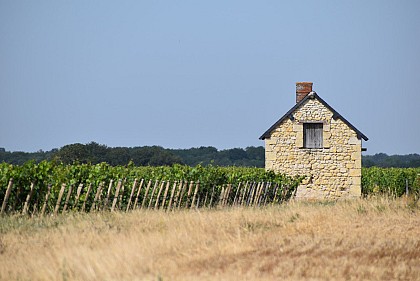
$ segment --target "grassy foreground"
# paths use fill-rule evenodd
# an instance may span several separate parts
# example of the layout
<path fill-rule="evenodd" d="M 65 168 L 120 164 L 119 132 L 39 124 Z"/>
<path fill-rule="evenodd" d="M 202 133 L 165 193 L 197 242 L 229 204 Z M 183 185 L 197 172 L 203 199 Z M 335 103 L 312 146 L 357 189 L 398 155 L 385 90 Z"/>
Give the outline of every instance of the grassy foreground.
<path fill-rule="evenodd" d="M 0 217 L 0 280 L 7 280 L 420 280 L 420 210 L 419 205 L 402 199 L 396 200 L 376 198 L 364 200 L 316 203 L 293 202 L 280 206 L 258 208 L 188 211 L 169 213 L 161 211 L 137 211 L 129 213 L 70 213 L 56 217 L 32 218 L 17 216 Z"/>

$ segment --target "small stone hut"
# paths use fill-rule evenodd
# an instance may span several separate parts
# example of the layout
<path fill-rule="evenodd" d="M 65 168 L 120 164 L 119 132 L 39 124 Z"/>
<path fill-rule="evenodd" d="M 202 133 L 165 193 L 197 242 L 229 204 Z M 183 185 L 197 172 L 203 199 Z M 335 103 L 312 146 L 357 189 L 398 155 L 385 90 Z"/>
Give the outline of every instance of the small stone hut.
<path fill-rule="evenodd" d="M 361 197 L 361 162 L 362 140 L 368 141 L 367 137 L 322 99 L 316 92 L 312 91 L 313 82 L 296 82 L 296 104 L 264 133 L 259 139 L 265 140 L 265 168 L 293 176 L 298 175 L 306 176 L 296 193 L 296 198 L 303 199 L 331 199 Z"/>

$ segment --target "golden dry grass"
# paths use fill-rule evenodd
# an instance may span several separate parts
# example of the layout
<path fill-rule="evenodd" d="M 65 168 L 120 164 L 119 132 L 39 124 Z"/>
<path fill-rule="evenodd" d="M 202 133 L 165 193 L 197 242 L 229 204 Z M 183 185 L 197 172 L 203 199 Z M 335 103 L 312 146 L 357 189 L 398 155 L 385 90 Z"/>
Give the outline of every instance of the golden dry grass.
<path fill-rule="evenodd" d="M 292 202 L 286 205 L 261 208 L 188 211 L 169 213 L 158 211 L 139 211 L 128 213 L 67 214 L 56 217 L 27 219 L 17 216 L 0 218 L 0 279 L 5 280 L 420 280 L 420 210 L 417 205 L 401 200 L 378 199 L 319 203 Z"/>

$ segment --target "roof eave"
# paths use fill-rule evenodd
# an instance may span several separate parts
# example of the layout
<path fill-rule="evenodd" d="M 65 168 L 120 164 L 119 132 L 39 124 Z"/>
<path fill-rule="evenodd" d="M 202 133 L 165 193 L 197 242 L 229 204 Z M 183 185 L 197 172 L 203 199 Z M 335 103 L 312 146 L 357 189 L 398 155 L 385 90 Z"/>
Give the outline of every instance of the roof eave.
<path fill-rule="evenodd" d="M 358 139 L 362 139 L 366 141 L 368 140 L 368 137 L 365 135 L 354 126 L 341 115 L 320 97 L 315 93 L 311 94 L 313 95 L 308 95 L 306 96 L 299 102 L 294 106 L 284 115 L 267 130 L 264 134 L 260 136 L 259 140 L 263 140 L 270 137 L 271 136 L 271 132 L 282 122 L 289 116 L 292 116 L 292 113 L 305 102 L 309 99 L 317 99 L 326 107 L 333 113 L 333 118 L 336 119 L 340 119 L 348 126 L 353 130 L 356 132 L 357 136 Z"/>

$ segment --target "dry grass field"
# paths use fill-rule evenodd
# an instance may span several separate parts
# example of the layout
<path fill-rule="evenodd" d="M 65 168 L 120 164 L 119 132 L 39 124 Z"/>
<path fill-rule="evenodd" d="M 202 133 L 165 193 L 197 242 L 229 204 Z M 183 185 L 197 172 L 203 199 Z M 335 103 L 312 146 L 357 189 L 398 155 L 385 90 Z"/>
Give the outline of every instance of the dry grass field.
<path fill-rule="evenodd" d="M 408 201 L 376 198 L 366 200 L 308 203 L 295 201 L 278 207 L 189 211 L 169 213 L 158 211 L 137 211 L 129 213 L 95 213 L 91 214 L 71 213 L 56 217 L 26 218 L 19 216 L 0 217 L 0 280 L 7 280 L 420 280 L 420 209 L 418 205 Z"/>

